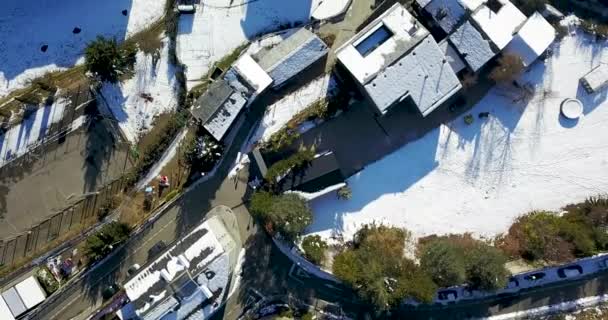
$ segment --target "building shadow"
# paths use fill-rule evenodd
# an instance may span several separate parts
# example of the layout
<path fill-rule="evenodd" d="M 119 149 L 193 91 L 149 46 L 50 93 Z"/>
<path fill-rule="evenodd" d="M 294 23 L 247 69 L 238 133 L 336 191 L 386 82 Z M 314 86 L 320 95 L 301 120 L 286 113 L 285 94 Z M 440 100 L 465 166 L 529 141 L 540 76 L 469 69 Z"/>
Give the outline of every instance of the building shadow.
<path fill-rule="evenodd" d="M 3 14 L 5 18 L 0 29 L 4 35 L 0 50 L 4 55 L 0 60 L 0 74 L 9 82 L 14 80 L 28 70 L 36 68 L 53 67 L 59 67 L 68 68 L 74 66 L 81 57 L 87 44 L 99 35 L 114 38 L 122 42 L 126 37 L 131 18 L 132 0 L 110 1 L 97 2 L 70 0 L 59 3 L 51 2 L 30 6 L 24 6 L 22 2 L 17 0 L 3 1 Z M 42 46 L 46 46 L 43 52 Z"/>
<path fill-rule="evenodd" d="M 282 0 L 267 0 L 263 1 L 250 1 L 238 8 L 234 8 L 229 10 L 245 10 L 245 15 L 241 22 L 241 28 L 243 32 L 248 39 L 254 38 L 263 34 L 282 29 L 285 29 L 307 22 L 310 18 L 312 6 L 312 0 L 292 0 L 288 1 Z"/>

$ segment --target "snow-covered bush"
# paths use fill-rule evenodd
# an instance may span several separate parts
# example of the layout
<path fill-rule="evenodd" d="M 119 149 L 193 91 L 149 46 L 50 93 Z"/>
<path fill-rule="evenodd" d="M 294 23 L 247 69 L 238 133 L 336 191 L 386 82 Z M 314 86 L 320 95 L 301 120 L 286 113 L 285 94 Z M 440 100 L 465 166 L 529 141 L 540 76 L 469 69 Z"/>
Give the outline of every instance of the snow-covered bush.
<path fill-rule="evenodd" d="M 322 239 L 319 235 L 311 235 L 304 238 L 301 245 L 304 252 L 304 256 L 310 261 L 318 265 L 322 263 L 325 257 L 325 253 L 327 248 L 328 248 L 328 244 L 324 241 Z"/>
<path fill-rule="evenodd" d="M 221 144 L 216 142 L 209 135 L 203 135 L 195 139 L 188 148 L 186 155 L 187 161 L 193 168 L 203 172 L 210 172 L 223 154 L 224 148 Z"/>

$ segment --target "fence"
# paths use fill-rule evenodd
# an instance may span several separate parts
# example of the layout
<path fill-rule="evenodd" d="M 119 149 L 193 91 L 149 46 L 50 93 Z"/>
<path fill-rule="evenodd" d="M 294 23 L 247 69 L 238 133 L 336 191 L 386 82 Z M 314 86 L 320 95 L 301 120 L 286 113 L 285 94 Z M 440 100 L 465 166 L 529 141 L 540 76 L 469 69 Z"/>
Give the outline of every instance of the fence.
<path fill-rule="evenodd" d="M 29 231 L 11 239 L 0 242 L 0 263 L 5 266 L 10 266 L 26 258 L 31 257 L 36 253 L 42 252 L 55 244 L 56 240 L 63 240 L 67 237 L 81 231 L 83 227 L 92 222 L 97 221 L 99 210 L 112 201 L 112 197 L 121 192 L 125 184 L 124 178 L 120 178 L 113 181 L 105 186 L 97 192 L 87 195 L 69 207 L 34 226 Z"/>

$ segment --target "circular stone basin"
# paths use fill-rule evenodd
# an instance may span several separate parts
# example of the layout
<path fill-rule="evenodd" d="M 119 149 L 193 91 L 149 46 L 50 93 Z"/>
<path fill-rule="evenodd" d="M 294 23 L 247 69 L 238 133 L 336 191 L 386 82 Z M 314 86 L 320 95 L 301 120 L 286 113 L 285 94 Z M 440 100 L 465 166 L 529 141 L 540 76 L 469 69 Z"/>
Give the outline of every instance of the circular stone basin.
<path fill-rule="evenodd" d="M 582 115 L 583 111 L 583 106 L 580 100 L 576 99 L 568 98 L 563 101 L 561 105 L 561 112 L 563 116 L 569 119 L 577 119 Z"/>

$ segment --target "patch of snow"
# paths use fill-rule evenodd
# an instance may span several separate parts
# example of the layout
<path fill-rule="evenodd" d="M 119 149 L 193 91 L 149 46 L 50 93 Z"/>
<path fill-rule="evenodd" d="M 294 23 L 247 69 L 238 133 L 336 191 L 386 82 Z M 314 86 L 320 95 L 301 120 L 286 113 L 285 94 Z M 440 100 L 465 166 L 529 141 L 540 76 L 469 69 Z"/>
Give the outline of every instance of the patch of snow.
<path fill-rule="evenodd" d="M 160 52 L 160 58 L 156 59 L 151 55 L 138 51 L 135 64 L 133 77 L 121 83 L 114 83 L 104 82 L 100 90 L 103 97 L 107 103 L 122 132 L 131 143 L 136 143 L 141 135 L 149 130 L 158 115 L 175 110 L 177 106 L 177 82 L 175 76 L 176 70 L 170 63 L 168 58 L 169 48 L 168 39 L 164 37 L 162 48 Z"/>
<path fill-rule="evenodd" d="M 287 191 L 284 193 L 292 193 L 296 194 L 305 199 L 308 201 L 311 201 L 317 198 L 327 194 L 331 193 L 337 196 L 335 192 L 346 185 L 346 183 L 338 183 L 338 184 L 327 187 L 319 191 L 312 193 L 305 192 L 299 191 Z"/>
<path fill-rule="evenodd" d="M 323 20 L 332 18 L 340 15 L 346 12 L 351 4 L 352 0 L 313 0 L 313 6 L 312 17 L 318 20 Z"/>
<path fill-rule="evenodd" d="M 277 30 L 282 26 L 299 22 L 306 22 L 310 19 L 312 7 L 311 0 L 271 0 L 259 1 L 237 0 L 230 2 L 230 6 L 227 6 L 228 2 L 223 0 L 204 0 L 194 14 L 180 16 L 177 40 L 177 49 L 179 60 L 186 65 L 186 79 L 190 81 L 197 81 L 207 74 L 214 62 L 218 61 L 240 45 L 262 34 Z"/>
<path fill-rule="evenodd" d="M 160 175 L 161 171 L 167 164 L 170 161 L 174 158 L 177 153 L 178 148 L 181 144 L 187 133 L 188 128 L 183 128 L 180 132 L 174 139 L 168 148 L 164 151 L 162 156 L 160 160 L 156 162 L 152 168 L 148 172 L 145 177 L 138 182 L 136 186 L 137 191 L 142 189 Z"/>
<path fill-rule="evenodd" d="M 83 57 L 85 46 L 99 35 L 122 40 L 135 33 L 144 29 L 163 16 L 165 1 L 134 0 L 99 1 L 95 0 L 72 0 L 52 1 L 48 0 L 36 1 L 3 0 L 0 5 L 0 33 L 2 37 L 0 44 L 0 98 L 12 91 L 27 86 L 30 80 L 51 71 L 63 70 L 83 62 Z M 43 44 L 48 46 L 46 52 L 40 51 Z M 127 10 L 126 16 L 122 14 L 122 10 Z M 81 32 L 74 33 L 78 27 Z"/>
<path fill-rule="evenodd" d="M 493 316 L 484 318 L 490 320 L 527 319 L 555 313 L 592 307 L 604 303 L 608 302 L 608 293 L 603 295 L 582 298 L 576 300 L 559 303 L 531 309 Z"/>
<path fill-rule="evenodd" d="M 312 81 L 306 85 L 291 93 L 285 96 L 280 100 L 267 107 L 265 114 L 258 128 L 249 141 L 250 146 L 259 141 L 266 141 L 275 133 L 285 126 L 295 115 L 323 97 L 328 97 L 333 95 L 337 86 L 336 80 L 329 75 L 324 75 Z"/>
<path fill-rule="evenodd" d="M 433 130 L 420 139 L 410 143 L 346 180 L 352 191 L 352 199 L 344 201 L 331 196 L 320 197 L 311 203 L 315 218 L 307 233 L 318 234 L 327 239 L 335 232 L 342 233 L 347 240 L 364 224 L 375 221 L 407 228 L 415 238 L 433 234 L 463 233 L 469 232 L 478 237 L 491 237 L 505 232 L 517 217 L 535 209 L 556 210 L 570 203 L 581 201 L 588 197 L 608 190 L 608 181 L 602 178 L 608 170 L 608 135 L 598 133 L 608 131 L 608 89 L 589 96 L 580 86 L 578 79 L 599 63 L 608 61 L 608 44 L 594 41 L 582 34 L 563 40 L 554 50 L 555 54 L 544 63 L 533 64 L 522 80 L 536 87 L 536 93 L 525 102 L 517 102 L 527 96 L 523 91 L 494 88 L 469 112 L 477 118 L 477 113 L 490 112 L 490 118 L 477 120 L 468 127 L 461 118 Z M 560 102 L 569 97 L 576 97 L 584 103 L 584 114 L 576 123 L 560 117 Z"/>
<path fill-rule="evenodd" d="M 242 279 L 243 262 L 244 264 L 246 251 L 243 247 L 239 253 L 236 264 L 235 265 L 233 273 L 234 277 L 234 282 L 232 286 L 228 295 L 228 297 L 232 296 L 239 287 Z"/>
<path fill-rule="evenodd" d="M 3 134 L 0 135 L 0 167 L 25 154 L 42 143 L 48 138 L 49 128 L 63 119 L 65 109 L 71 102 L 69 99 L 65 98 L 58 92 L 53 104 L 39 107 L 35 106 L 29 106 L 37 108 L 35 112 L 23 119 L 21 123 L 12 127 Z M 74 121 L 68 130 L 71 131 L 76 129 L 85 123 L 86 117 L 82 116 L 74 120 Z"/>

